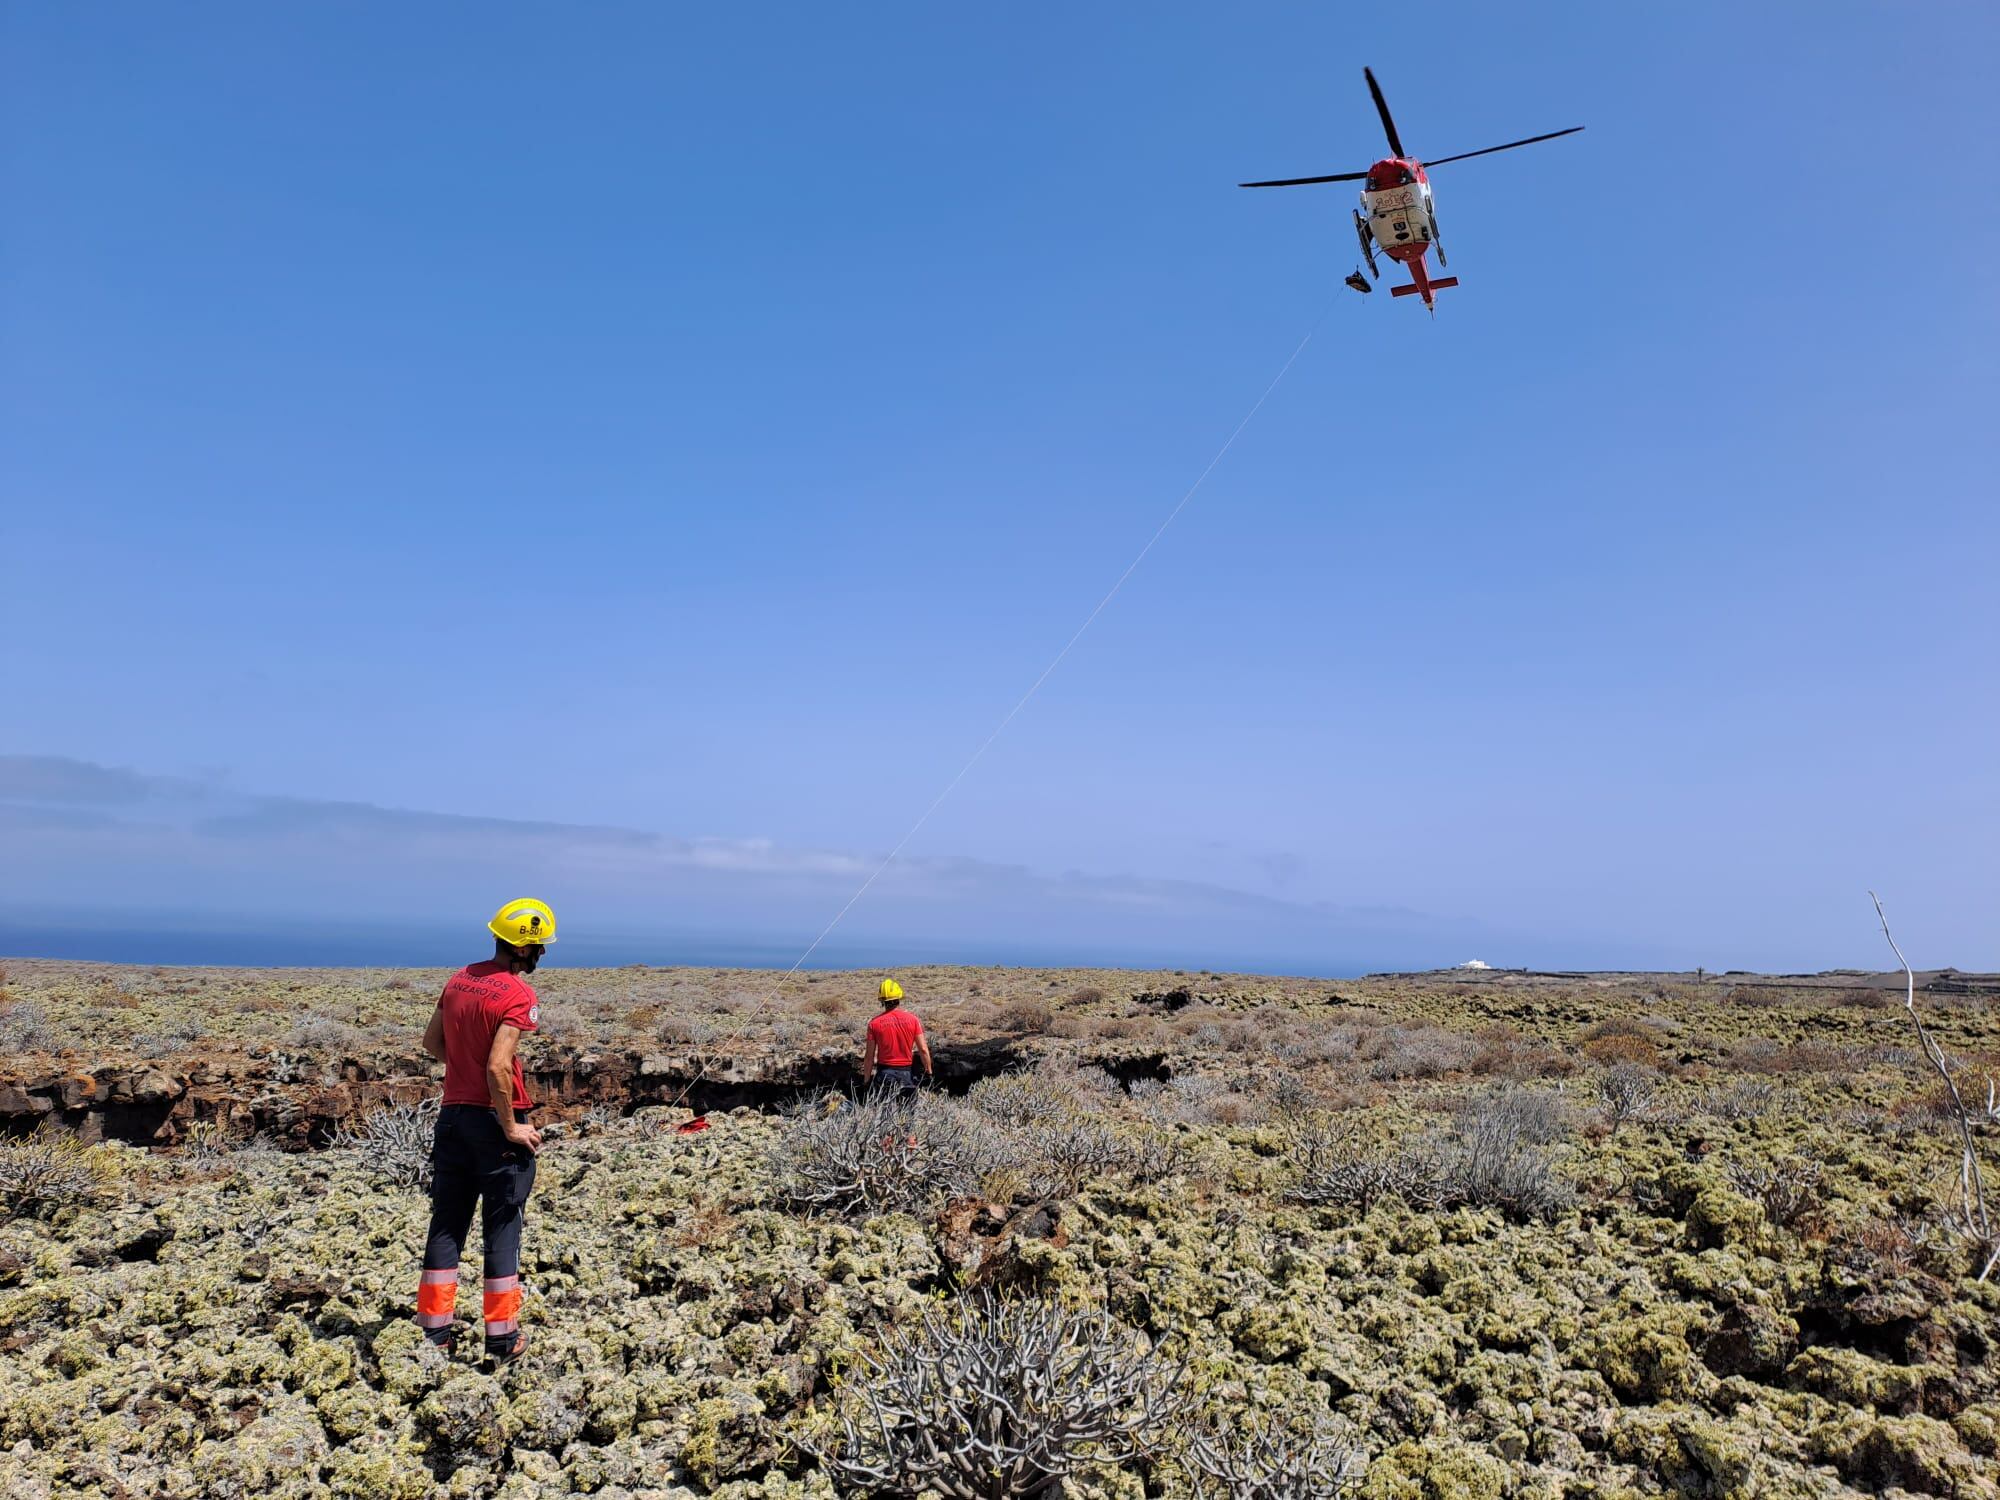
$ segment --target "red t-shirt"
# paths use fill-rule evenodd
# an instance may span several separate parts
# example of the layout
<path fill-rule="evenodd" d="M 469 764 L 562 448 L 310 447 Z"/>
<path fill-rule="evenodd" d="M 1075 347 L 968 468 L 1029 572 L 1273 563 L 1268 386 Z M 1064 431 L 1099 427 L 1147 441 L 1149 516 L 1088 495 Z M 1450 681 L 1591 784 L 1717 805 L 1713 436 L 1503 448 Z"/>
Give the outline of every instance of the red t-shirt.
<path fill-rule="evenodd" d="M 463 968 L 446 984 L 439 1003 L 445 1041 L 446 1069 L 443 1103 L 492 1107 L 485 1074 L 494 1036 L 502 1023 L 530 1033 L 536 1030 L 540 1011 L 534 989 L 500 962 L 491 960 Z M 513 1061 L 513 1107 L 517 1110 L 531 1109 L 518 1052 Z"/>
<path fill-rule="evenodd" d="M 899 1006 L 884 1011 L 869 1022 L 868 1033 L 876 1041 L 876 1060 L 879 1065 L 887 1067 L 906 1067 L 912 1064 L 915 1041 L 923 1035 L 922 1025 L 915 1015 Z"/>

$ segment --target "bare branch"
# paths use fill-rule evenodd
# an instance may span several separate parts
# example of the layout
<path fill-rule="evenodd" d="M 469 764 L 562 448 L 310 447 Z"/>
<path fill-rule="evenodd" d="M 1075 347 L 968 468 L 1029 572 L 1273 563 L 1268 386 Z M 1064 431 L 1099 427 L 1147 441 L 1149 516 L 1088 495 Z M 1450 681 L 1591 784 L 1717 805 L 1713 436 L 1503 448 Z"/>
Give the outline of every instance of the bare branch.
<path fill-rule="evenodd" d="M 428 1191 L 431 1182 L 433 1145 L 440 1107 L 438 1099 L 430 1097 L 414 1105 L 387 1103 L 362 1116 L 357 1129 L 341 1128 L 335 1135 L 333 1145 L 357 1152 L 370 1168 L 396 1186 Z"/>
<path fill-rule="evenodd" d="M 1057 1494 L 1065 1477 L 1088 1465 L 1121 1463 L 1153 1451 L 1186 1402 L 1185 1359 L 1172 1362 L 1099 1310 L 1079 1311 L 1039 1297 L 1008 1301 L 983 1291 L 927 1311 L 915 1328 L 892 1328 L 847 1382 L 838 1414 L 840 1437 L 829 1446 L 798 1439 L 840 1488 L 903 1497 L 932 1493 L 953 1500 L 1019 1500 Z"/>
<path fill-rule="evenodd" d="M 2000 1262 L 2000 1242 L 1996 1242 L 1988 1212 L 1970 1111 L 1962 1098 L 1948 1058 L 1923 1021 L 1915 1005 L 1914 972 L 1893 937 L 1879 896 L 1869 891 L 1885 936 L 1906 976 L 1906 1008 L 1925 1055 L 1944 1083 L 1962 1144 L 1960 1171 L 1960 1231 L 1975 1244 L 1975 1255 L 1986 1257 L 1977 1278 L 1983 1282 Z M 1992 1083 L 1989 1079 L 1989 1115 L 1994 1102 Z"/>
<path fill-rule="evenodd" d="M 1250 1417 L 1240 1425 L 1212 1426 L 1195 1434 L 1180 1461 L 1196 1500 L 1338 1500 L 1360 1482 L 1366 1463 L 1322 1412 L 1300 1419 Z"/>

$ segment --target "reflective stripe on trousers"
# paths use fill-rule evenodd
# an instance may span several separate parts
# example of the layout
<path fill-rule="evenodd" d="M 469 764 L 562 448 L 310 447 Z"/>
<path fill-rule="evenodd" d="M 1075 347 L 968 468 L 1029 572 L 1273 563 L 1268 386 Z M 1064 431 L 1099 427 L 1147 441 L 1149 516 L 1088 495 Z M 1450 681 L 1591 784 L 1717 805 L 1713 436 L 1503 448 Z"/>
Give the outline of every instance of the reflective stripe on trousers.
<path fill-rule="evenodd" d="M 518 1327 L 520 1305 L 519 1254 L 527 1200 L 536 1175 L 535 1154 L 506 1140 L 493 1110 L 476 1106 L 450 1105 L 441 1109 L 433 1145 L 432 1210 L 417 1298 L 417 1321 L 434 1343 L 446 1344 L 454 1319 L 459 1263 L 475 1208 L 480 1211 L 484 1262 L 483 1315 L 487 1339 L 509 1341 Z"/>

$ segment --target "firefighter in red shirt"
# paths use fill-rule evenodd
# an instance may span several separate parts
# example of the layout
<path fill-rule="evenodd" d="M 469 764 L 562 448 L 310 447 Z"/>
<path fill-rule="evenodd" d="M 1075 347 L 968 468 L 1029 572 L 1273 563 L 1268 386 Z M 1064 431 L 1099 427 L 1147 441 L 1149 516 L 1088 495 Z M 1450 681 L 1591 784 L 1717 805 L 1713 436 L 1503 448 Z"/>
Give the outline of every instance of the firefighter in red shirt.
<path fill-rule="evenodd" d="M 556 920 L 550 908 L 536 899 L 510 901 L 487 925 L 495 938 L 494 958 L 462 968 L 446 985 L 423 1038 L 424 1050 L 445 1063 L 444 1094 L 433 1147 L 432 1208 L 418 1296 L 418 1322 L 432 1343 L 450 1349 L 461 1253 L 475 1207 L 481 1208 L 484 1267 L 483 1315 L 487 1356 L 498 1361 L 513 1360 L 526 1344 L 520 1325 L 519 1253 L 527 1199 L 535 1178 L 541 1133 L 525 1121 L 532 1107 L 516 1048 L 522 1034 L 537 1030 L 539 1009 L 535 992 L 520 976 L 534 971 L 547 945 L 556 941 Z"/>
<path fill-rule="evenodd" d="M 877 992 L 882 1010 L 869 1024 L 860 1069 L 863 1080 L 874 1081 L 879 1070 L 882 1079 L 878 1087 L 884 1092 L 894 1091 L 904 1103 L 912 1100 L 917 1088 L 912 1064 L 920 1059 L 924 1076 L 932 1075 L 932 1059 L 922 1024 L 914 1014 L 901 1006 L 905 994 L 897 981 L 891 978 L 882 981 Z"/>

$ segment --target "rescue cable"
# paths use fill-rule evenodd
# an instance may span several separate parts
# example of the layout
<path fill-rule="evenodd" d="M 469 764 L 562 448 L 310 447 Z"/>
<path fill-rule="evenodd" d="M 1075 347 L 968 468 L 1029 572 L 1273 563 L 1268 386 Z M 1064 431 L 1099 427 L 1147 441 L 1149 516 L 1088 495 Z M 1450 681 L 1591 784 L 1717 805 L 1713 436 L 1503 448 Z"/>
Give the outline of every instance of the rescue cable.
<path fill-rule="evenodd" d="M 778 986 L 794 976 L 896 859 L 1056 671 L 1145 560 L 1296 364 L 1335 304 L 1329 301 L 1260 395 L 1119 576 L 1021 696 L 886 855 L 771 988 L 773 996 Z M 707 1076 L 710 1062 L 705 1057 L 698 1066 L 696 1075 L 674 1100 L 676 1108 Z M 735 1029 L 739 1031 L 764 1010 L 769 998 L 759 1000 Z"/>

